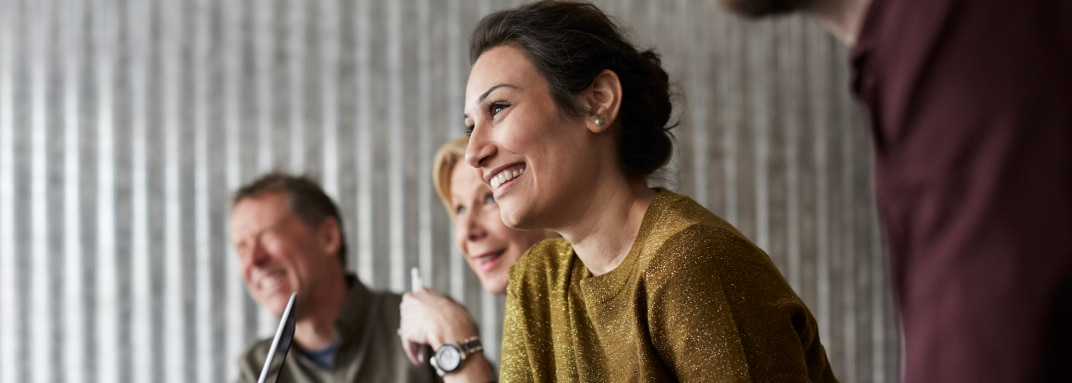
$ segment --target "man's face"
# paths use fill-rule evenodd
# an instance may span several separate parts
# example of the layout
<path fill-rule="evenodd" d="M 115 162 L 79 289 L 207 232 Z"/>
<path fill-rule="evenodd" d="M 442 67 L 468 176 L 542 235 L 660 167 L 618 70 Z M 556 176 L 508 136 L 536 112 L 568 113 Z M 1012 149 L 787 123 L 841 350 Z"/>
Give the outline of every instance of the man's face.
<path fill-rule="evenodd" d="M 761 17 L 798 11 L 805 11 L 814 3 L 820 0 L 717 0 L 718 3 L 731 12 L 747 17 Z"/>
<path fill-rule="evenodd" d="M 231 219 L 231 235 L 238 257 L 243 279 L 251 296 L 260 306 L 277 316 L 281 315 L 292 292 L 298 292 L 298 301 L 305 301 L 316 293 L 319 281 L 339 275 L 341 265 L 337 258 L 338 244 L 338 233 L 329 232 L 337 229 L 337 225 L 321 224 L 319 228 L 308 227 L 289 207 L 287 196 L 283 191 L 243 199 L 233 208 Z"/>

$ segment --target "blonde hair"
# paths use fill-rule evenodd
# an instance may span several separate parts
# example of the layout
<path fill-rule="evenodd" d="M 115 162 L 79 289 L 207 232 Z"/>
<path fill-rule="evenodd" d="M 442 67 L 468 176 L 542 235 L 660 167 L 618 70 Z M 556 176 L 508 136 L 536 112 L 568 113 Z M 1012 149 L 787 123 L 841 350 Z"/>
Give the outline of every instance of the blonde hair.
<path fill-rule="evenodd" d="M 461 137 L 447 142 L 442 145 L 435 156 L 433 168 L 433 181 L 436 191 L 449 215 L 454 218 L 455 213 L 451 199 L 451 178 L 454 169 L 459 162 L 464 160 L 465 154 L 469 139 L 468 137 Z"/>

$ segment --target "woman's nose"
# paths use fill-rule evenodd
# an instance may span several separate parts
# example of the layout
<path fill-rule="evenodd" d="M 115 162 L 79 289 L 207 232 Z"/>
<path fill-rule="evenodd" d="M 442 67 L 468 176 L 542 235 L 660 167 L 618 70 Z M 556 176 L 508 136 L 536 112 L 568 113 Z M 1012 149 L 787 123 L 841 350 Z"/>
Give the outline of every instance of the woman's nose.
<path fill-rule="evenodd" d="M 476 216 L 470 212 L 465 218 L 462 227 L 464 239 L 468 241 L 475 241 L 481 239 L 486 235 L 486 230 L 479 222 Z"/>
<path fill-rule="evenodd" d="M 465 154 L 466 163 L 475 168 L 483 167 L 489 159 L 493 157 L 496 152 L 496 148 L 488 139 L 484 129 L 478 126 L 473 129 Z"/>

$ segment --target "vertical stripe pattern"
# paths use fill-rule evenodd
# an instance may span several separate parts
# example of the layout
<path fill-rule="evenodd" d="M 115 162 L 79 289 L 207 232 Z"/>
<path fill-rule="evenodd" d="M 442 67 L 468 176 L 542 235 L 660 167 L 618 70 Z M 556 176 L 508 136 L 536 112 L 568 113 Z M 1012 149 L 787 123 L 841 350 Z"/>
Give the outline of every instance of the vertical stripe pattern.
<path fill-rule="evenodd" d="M 472 27 L 486 12 L 519 4 L 520 0 L 375 1 L 211 0 L 0 0 L 0 329 L 0 382 L 146 382 L 229 381 L 237 375 L 236 357 L 255 338 L 269 336 L 277 323 L 246 295 L 229 235 L 230 192 L 271 168 L 317 176 L 343 211 L 348 267 L 373 288 L 404 291 L 411 267 L 419 266 L 424 283 L 466 304 L 480 323 L 488 356 L 498 361 L 503 298 L 486 294 L 454 245 L 452 226 L 431 185 L 431 159 L 440 144 L 463 133 L 462 108 L 468 70 L 467 39 Z M 815 315 L 835 371 L 843 381 L 895 382 L 899 379 L 900 348 L 871 183 L 871 146 L 865 119 L 848 94 L 847 50 L 800 15 L 752 23 L 723 13 L 711 0 L 604 1 L 596 2 L 623 23 L 638 46 L 655 48 L 684 102 L 678 104 L 675 156 L 659 182 L 693 198 L 725 218 L 765 249 Z"/>
<path fill-rule="evenodd" d="M 30 194 L 38 198 L 30 199 L 31 219 L 30 249 L 32 270 L 31 275 L 30 313 L 33 318 L 56 318 L 51 309 L 51 291 L 54 286 L 49 279 L 51 272 L 50 262 L 51 252 L 48 239 L 49 225 L 47 179 L 50 175 L 50 163 L 48 154 L 49 128 L 48 108 L 52 61 L 50 57 L 52 23 L 51 2 L 47 0 L 31 4 L 31 15 L 37 22 L 32 25 L 30 32 L 31 51 L 28 55 L 32 61 L 30 72 L 32 108 L 31 113 L 31 180 Z M 42 366 L 50 362 L 52 355 L 50 338 L 55 321 L 37 321 L 30 327 L 32 364 Z M 32 369 L 32 380 L 47 382 L 52 380 L 53 369 Z"/>
<path fill-rule="evenodd" d="M 17 262 L 20 257 L 16 252 L 14 229 L 15 165 L 14 86 L 25 86 L 15 83 L 14 62 L 15 43 L 22 39 L 17 29 L 16 16 L 17 9 L 14 0 L 0 0 L 0 306 L 8 308 L 0 311 L 0 327 L 15 331 L 23 331 L 16 308 L 20 305 L 19 295 L 24 294 L 19 288 L 17 276 L 20 271 Z M 16 340 L 11 335 L 5 340 L 0 340 L 0 381 L 17 381 L 20 370 L 26 365 L 18 356 L 18 348 L 21 340 Z"/>
<path fill-rule="evenodd" d="M 82 57 L 83 47 L 79 40 L 79 26 L 83 25 L 80 17 L 84 9 L 82 2 L 68 0 L 62 16 L 63 24 L 70 26 L 62 31 L 62 51 L 67 52 L 66 57 L 57 61 L 63 63 L 63 100 L 64 144 L 63 152 L 64 168 L 64 184 L 63 222 L 64 232 L 62 244 L 64 259 L 60 269 L 64 270 L 64 313 L 65 325 L 63 333 L 63 371 L 85 371 L 86 347 L 84 327 L 87 315 L 81 293 L 84 283 L 85 264 L 80 240 L 84 229 L 81 224 L 80 204 L 81 190 L 79 182 L 68 182 L 80 179 L 81 161 L 81 119 L 76 117 L 80 114 L 82 102 L 82 71 L 85 62 Z M 73 377 L 68 381 L 77 382 L 84 381 L 83 377 Z"/>
<path fill-rule="evenodd" d="M 124 277 L 130 281 L 132 300 L 130 304 L 132 311 L 130 327 L 131 333 L 131 381 L 150 381 L 154 379 L 153 372 L 159 365 L 159 358 L 153 358 L 154 292 L 151 287 L 153 258 L 158 262 L 160 257 L 153 257 L 150 248 L 149 211 L 149 143 L 148 132 L 149 126 L 150 27 L 152 20 L 151 6 L 145 2 L 131 2 L 125 12 L 125 23 L 130 34 L 130 69 L 126 75 L 129 79 L 131 145 L 123 150 L 132 151 L 130 175 L 132 188 L 131 215 L 123 218 L 131 227 L 131 236 L 128 240 L 131 244 L 130 271 Z"/>
<path fill-rule="evenodd" d="M 111 0 L 95 0 L 92 17 L 95 52 L 94 69 L 96 101 L 94 105 L 96 119 L 95 156 L 97 198 L 96 203 L 96 261 L 94 265 L 97 288 L 96 304 L 97 326 L 91 329 L 95 334 L 97 353 L 96 365 L 99 382 L 119 381 L 119 353 L 122 346 L 118 340 L 119 328 L 119 293 L 118 289 L 116 232 L 115 169 L 115 141 L 114 96 L 116 92 L 114 78 L 116 63 L 115 59 L 117 19 L 117 4 Z"/>

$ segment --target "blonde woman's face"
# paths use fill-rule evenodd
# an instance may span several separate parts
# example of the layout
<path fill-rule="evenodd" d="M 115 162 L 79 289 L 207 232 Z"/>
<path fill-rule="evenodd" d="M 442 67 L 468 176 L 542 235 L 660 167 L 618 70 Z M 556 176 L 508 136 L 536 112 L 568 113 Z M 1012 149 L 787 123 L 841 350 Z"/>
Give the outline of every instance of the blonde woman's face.
<path fill-rule="evenodd" d="M 499 209 L 492 192 L 482 181 L 477 170 L 460 161 L 452 171 L 450 185 L 452 206 L 455 214 L 455 241 L 465 257 L 467 263 L 480 280 L 484 289 L 493 294 L 502 295 L 506 293 L 509 269 L 531 245 L 546 237 L 543 231 L 518 230 L 507 227 L 501 220 Z"/>

